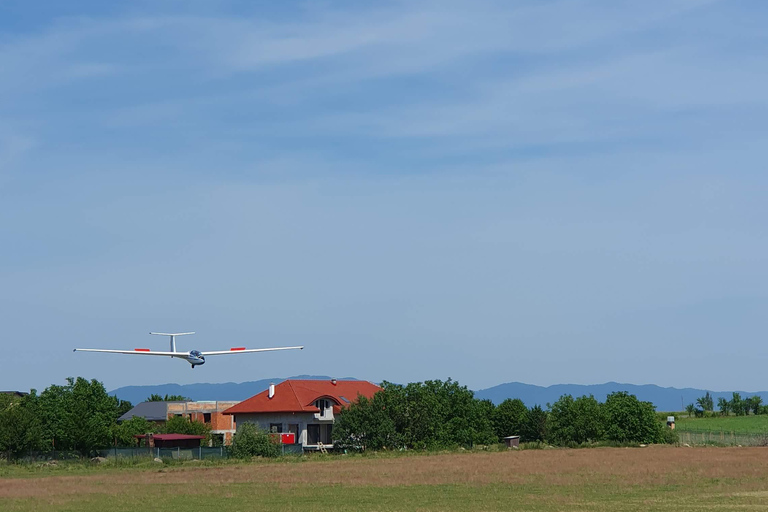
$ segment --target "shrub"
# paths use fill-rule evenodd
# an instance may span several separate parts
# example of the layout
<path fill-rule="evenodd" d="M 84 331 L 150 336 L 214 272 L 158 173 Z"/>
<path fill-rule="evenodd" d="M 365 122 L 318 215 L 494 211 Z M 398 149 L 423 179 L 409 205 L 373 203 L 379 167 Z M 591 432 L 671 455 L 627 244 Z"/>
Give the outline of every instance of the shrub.
<path fill-rule="evenodd" d="M 662 426 L 659 441 L 660 443 L 669 444 L 679 444 L 679 435 L 677 431 L 673 429 Z"/>
<path fill-rule="evenodd" d="M 520 434 L 521 436 L 521 442 L 543 442 L 547 437 L 547 433 L 548 413 L 542 409 L 538 404 L 525 411 L 523 416 Z"/>
<path fill-rule="evenodd" d="M 269 457 L 276 457 L 280 456 L 282 452 L 280 443 L 278 439 L 271 436 L 266 432 L 259 429 L 254 425 L 249 423 L 245 423 L 238 426 L 238 431 L 233 437 L 232 445 L 229 447 L 228 452 L 231 457 L 244 459 L 256 456 Z"/>
<path fill-rule="evenodd" d="M 506 399 L 495 408 L 492 413 L 492 420 L 495 434 L 500 440 L 507 436 L 516 435 L 520 435 L 527 409 L 524 403 L 519 399 Z"/>
<path fill-rule="evenodd" d="M 572 444 L 579 444 L 597 441 L 603 439 L 605 424 L 600 403 L 591 395 L 574 399 L 571 395 L 562 395 L 559 400 L 550 406 L 549 421 L 549 439 L 558 445 L 565 446 Z"/>
<path fill-rule="evenodd" d="M 610 393 L 602 407 L 606 430 L 605 435 L 608 440 L 623 443 L 631 442 L 646 443 L 655 443 L 660 441 L 662 425 L 656 417 L 655 410 L 652 403 L 639 401 L 635 396 L 623 391 Z"/>

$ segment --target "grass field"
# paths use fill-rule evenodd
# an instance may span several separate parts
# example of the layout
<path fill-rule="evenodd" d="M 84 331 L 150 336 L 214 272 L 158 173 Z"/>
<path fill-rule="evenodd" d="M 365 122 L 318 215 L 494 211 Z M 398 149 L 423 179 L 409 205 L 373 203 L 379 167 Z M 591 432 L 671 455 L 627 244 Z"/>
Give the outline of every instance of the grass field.
<path fill-rule="evenodd" d="M 535 450 L 489 453 L 446 454 L 399 457 L 334 457 L 306 462 L 282 462 L 204 467 L 161 467 L 157 469 L 95 469 L 69 475 L 59 470 L 40 474 L 19 471 L 16 478 L 0 478 L 0 509 L 4 512 L 49 511 L 217 511 L 490 511 L 513 510 L 546 511 L 571 510 L 595 511 L 666 510 L 687 511 L 710 510 L 764 510 L 768 505 L 768 451 L 762 448 L 696 448 L 650 447 L 561 450 Z"/>
<path fill-rule="evenodd" d="M 688 418 L 680 416 L 676 417 L 676 428 L 682 430 L 689 430 L 742 433 L 758 433 L 763 434 L 768 433 L 768 415 L 760 415 L 756 416 L 736 416 L 701 418 Z"/>

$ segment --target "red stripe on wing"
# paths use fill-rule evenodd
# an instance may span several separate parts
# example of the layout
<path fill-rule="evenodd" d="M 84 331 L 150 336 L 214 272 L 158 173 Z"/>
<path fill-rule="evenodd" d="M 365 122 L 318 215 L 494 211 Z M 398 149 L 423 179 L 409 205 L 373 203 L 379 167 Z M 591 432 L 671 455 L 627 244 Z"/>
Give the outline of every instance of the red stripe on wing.
<path fill-rule="evenodd" d="M 245 347 L 234 347 L 236 348 L 231 348 L 230 351 L 238 351 L 245 350 Z"/>
<path fill-rule="evenodd" d="M 141 352 L 150 352 L 150 349 L 146 348 L 135 348 L 134 351 Z"/>

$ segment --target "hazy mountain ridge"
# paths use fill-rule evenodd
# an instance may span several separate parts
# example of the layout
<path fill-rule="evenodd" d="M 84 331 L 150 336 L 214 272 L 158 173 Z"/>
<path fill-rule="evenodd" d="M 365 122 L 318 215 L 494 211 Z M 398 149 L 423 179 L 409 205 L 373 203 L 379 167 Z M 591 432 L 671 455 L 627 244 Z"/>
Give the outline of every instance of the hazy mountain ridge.
<path fill-rule="evenodd" d="M 626 391 L 637 396 L 640 400 L 652 402 L 659 411 L 681 411 L 688 403 L 693 403 L 708 391 L 704 389 L 664 387 L 650 384 L 640 385 L 611 382 L 593 385 L 559 384 L 545 387 L 516 382 L 511 382 L 475 391 L 475 397 L 482 399 L 488 399 L 497 404 L 508 398 L 519 398 L 529 407 L 537 404 L 546 407 L 546 403 L 553 403 L 566 393 L 574 396 L 593 395 L 600 401 L 604 401 L 607 395 L 616 391 Z M 186 396 L 193 400 L 244 400 L 267 389 L 270 383 L 279 383 L 287 378 L 276 377 L 240 383 L 205 383 L 181 385 L 172 383 L 159 385 L 129 386 L 118 388 L 109 392 L 121 399 L 130 401 L 134 404 L 140 403 L 152 394 L 164 395 L 169 394 Z M 743 397 L 758 395 L 763 398 L 764 403 L 768 403 L 768 391 L 751 392 L 737 391 Z M 733 391 L 710 391 L 716 404 L 719 397 L 730 399 Z M 329 376 L 298 375 L 286 379 L 331 379 Z M 351 377 L 342 380 L 356 380 Z"/>
<path fill-rule="evenodd" d="M 565 394 L 570 394 L 575 397 L 585 395 L 593 395 L 599 401 L 604 401 L 608 394 L 618 391 L 625 391 L 636 396 L 639 400 L 652 402 L 658 411 L 681 411 L 690 403 L 695 403 L 697 398 L 704 396 L 707 391 L 712 395 L 715 405 L 720 397 L 731 399 L 733 391 L 713 391 L 704 389 L 688 388 L 661 387 L 653 384 L 640 385 L 611 382 L 593 385 L 559 384 L 546 387 L 514 382 L 510 382 L 474 392 L 475 396 L 482 399 L 489 399 L 497 404 L 507 398 L 520 398 L 529 407 L 538 404 L 545 407 L 547 403 L 553 403 Z M 743 398 L 747 396 L 759 395 L 768 404 L 768 391 L 751 392 L 737 391 Z"/>
<path fill-rule="evenodd" d="M 172 383 L 156 385 L 132 386 L 121 387 L 109 392 L 123 400 L 127 400 L 135 405 L 143 401 L 152 394 L 164 395 L 181 395 L 196 401 L 242 401 L 267 389 L 270 383 L 277 384 L 287 379 L 328 379 L 332 377 L 326 376 L 299 375 L 288 377 L 275 377 L 240 383 L 229 382 L 225 383 L 200 383 L 183 385 Z M 351 378 L 342 378 L 338 380 L 356 380 Z"/>

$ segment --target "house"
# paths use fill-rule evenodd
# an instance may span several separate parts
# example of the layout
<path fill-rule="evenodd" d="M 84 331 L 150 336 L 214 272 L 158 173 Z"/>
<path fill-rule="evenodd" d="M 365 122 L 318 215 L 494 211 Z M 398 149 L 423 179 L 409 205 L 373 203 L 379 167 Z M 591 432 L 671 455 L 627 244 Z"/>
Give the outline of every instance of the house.
<path fill-rule="evenodd" d="M 236 428 L 234 416 L 223 416 L 223 411 L 237 404 L 237 401 L 158 401 L 154 402 L 143 402 L 138 404 L 119 418 L 118 422 L 128 420 L 136 416 L 142 417 L 149 421 L 162 425 L 169 419 L 175 416 L 182 416 L 193 421 L 198 421 L 210 425 L 212 436 L 217 437 L 221 444 L 229 445 Z"/>
<path fill-rule="evenodd" d="M 325 445 L 332 445 L 332 429 L 335 415 L 355 401 L 362 395 L 369 399 L 382 388 L 367 381 L 345 380 L 289 380 L 271 386 L 266 390 L 226 410 L 223 414 L 233 416 L 237 425 L 252 423 L 269 432 L 293 434 L 294 442 L 301 445 L 304 449 L 320 449 Z"/>

